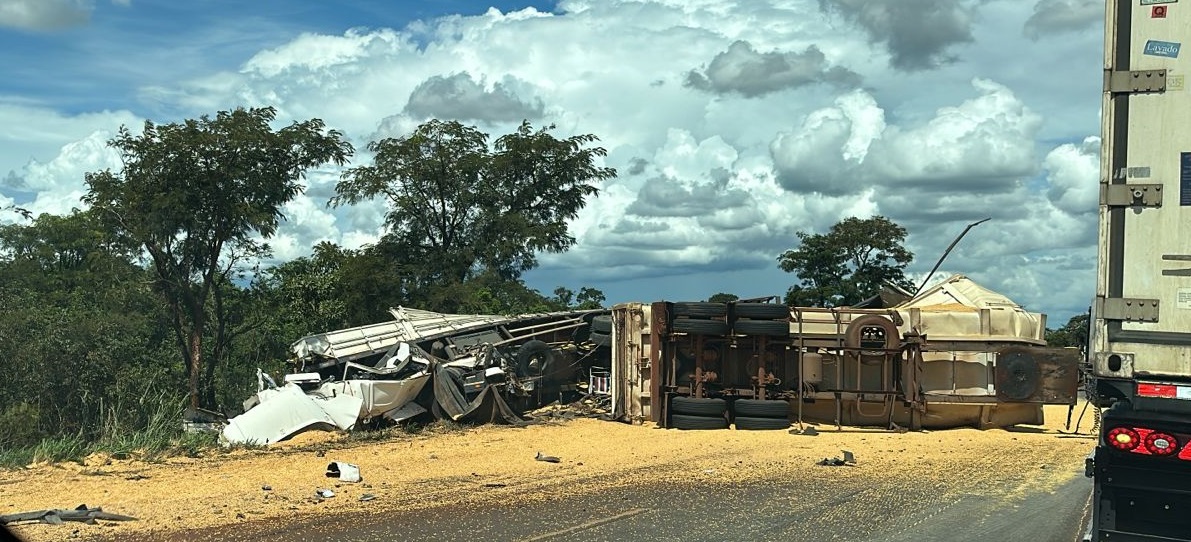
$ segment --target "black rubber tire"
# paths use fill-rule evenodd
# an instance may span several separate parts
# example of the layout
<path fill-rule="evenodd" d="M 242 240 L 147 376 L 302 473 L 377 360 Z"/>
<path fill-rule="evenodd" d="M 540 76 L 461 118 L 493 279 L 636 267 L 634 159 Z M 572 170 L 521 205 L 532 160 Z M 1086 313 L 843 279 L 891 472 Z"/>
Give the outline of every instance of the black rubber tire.
<path fill-rule="evenodd" d="M 592 331 L 607 334 L 611 334 L 612 330 L 612 319 L 611 315 L 601 315 L 596 317 L 592 320 L 591 327 Z"/>
<path fill-rule="evenodd" d="M 674 396 L 671 402 L 671 413 L 701 416 L 709 416 L 722 417 L 727 410 L 727 404 L 725 400 L 717 398 L 697 398 L 681 396 Z"/>
<path fill-rule="evenodd" d="M 790 411 L 790 405 L 788 401 L 780 400 L 737 399 L 733 404 L 733 411 L 737 417 L 754 418 L 774 418 L 787 419 Z"/>
<path fill-rule="evenodd" d="M 790 317 L 790 309 L 783 304 L 771 303 L 736 303 L 734 314 L 739 318 L 760 319 L 764 320 L 785 319 Z"/>
<path fill-rule="evenodd" d="M 727 312 L 727 305 L 723 303 L 703 302 L 675 302 L 673 305 L 673 312 L 675 316 L 684 316 L 708 318 L 712 318 L 726 316 Z"/>
<path fill-rule="evenodd" d="M 791 424 L 789 419 L 738 417 L 734 419 L 736 430 L 776 430 L 788 428 Z"/>
<path fill-rule="evenodd" d="M 610 347 L 612 343 L 611 335 L 592 331 L 589 337 L 590 341 L 599 347 Z"/>
<path fill-rule="evenodd" d="M 738 320 L 734 323 L 733 330 L 738 335 L 764 336 L 783 337 L 789 336 L 791 332 L 789 323 L 784 321 L 766 320 Z"/>
<path fill-rule="evenodd" d="M 673 414 L 671 418 L 671 427 L 676 429 L 685 430 L 726 429 L 730 426 L 725 418 L 719 417 L 710 417 Z"/>
<path fill-rule="evenodd" d="M 540 376 L 546 373 L 549 366 L 554 361 L 555 355 L 554 350 L 545 342 L 538 340 L 530 340 L 522 345 L 518 350 L 516 355 L 517 365 L 517 375 L 523 377 Z"/>
<path fill-rule="evenodd" d="M 718 320 L 711 320 L 682 318 L 674 320 L 672 328 L 674 332 L 708 335 L 726 335 L 729 331 L 729 327 L 726 322 Z"/>

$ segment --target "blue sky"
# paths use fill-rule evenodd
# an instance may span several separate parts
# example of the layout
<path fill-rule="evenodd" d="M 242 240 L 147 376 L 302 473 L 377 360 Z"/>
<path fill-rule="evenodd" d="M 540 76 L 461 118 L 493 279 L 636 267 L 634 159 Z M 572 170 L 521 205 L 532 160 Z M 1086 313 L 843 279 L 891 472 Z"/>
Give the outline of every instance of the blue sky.
<path fill-rule="evenodd" d="M 408 2 L 341 0 L 332 2 L 313 0 L 262 1 L 218 0 L 177 1 L 163 0 L 131 0 L 126 3 L 109 0 L 60 2 L 69 8 L 58 18 L 60 23 L 41 28 L 19 27 L 0 30 L 0 65 L 5 66 L 5 76 L 0 82 L 0 96 L 19 97 L 71 114 L 108 109 L 128 109 L 143 115 L 157 114 L 152 105 L 137 98 L 138 90 L 144 86 L 161 85 L 200 73 L 234 69 L 261 50 L 282 45 L 301 33 L 341 33 L 350 28 L 404 28 L 412 22 L 454 15 L 478 15 L 493 7 L 507 12 L 533 6 L 545 11 L 553 9 L 554 2 L 443 0 Z M 0 4 L 24 1 L 0 0 Z M 32 5 L 43 0 L 29 0 Z"/>
<path fill-rule="evenodd" d="M 556 3 L 445 1 L 298 1 L 0 0 L 0 124 L 0 208 L 16 202 L 37 212 L 64 213 L 81 205 L 84 172 L 120 165 L 105 143 L 120 125 L 173 121 L 241 106 L 275 105 L 281 121 L 321 118 L 360 148 L 373 139 L 407 133 L 429 117 L 455 118 L 493 134 L 508 133 L 520 119 L 558 126 L 558 135 L 595 133 L 619 173 L 570 225 L 578 243 L 565 254 L 547 254 L 525 280 L 540 291 L 591 286 L 605 291 L 610 302 L 705 298 L 720 291 L 746 296 L 781 295 L 796 278 L 777 269 L 776 256 L 795 245 L 796 232 L 822 232 L 844 217 L 881 214 L 908 228 L 912 278 L 921 279 L 964 225 L 990 216 L 955 249 L 938 274 L 962 273 L 1036 311 L 1048 312 L 1053 327 L 1086 308 L 1093 294 L 1103 2 L 1099 0 L 803 0 L 728 2 L 712 0 L 561 0 Z M 286 207 L 287 221 L 273 242 L 277 261 L 303 256 L 320 240 L 357 248 L 381 234 L 382 201 L 331 210 L 326 205 L 339 171 L 327 169 L 310 173 L 306 193 Z"/>

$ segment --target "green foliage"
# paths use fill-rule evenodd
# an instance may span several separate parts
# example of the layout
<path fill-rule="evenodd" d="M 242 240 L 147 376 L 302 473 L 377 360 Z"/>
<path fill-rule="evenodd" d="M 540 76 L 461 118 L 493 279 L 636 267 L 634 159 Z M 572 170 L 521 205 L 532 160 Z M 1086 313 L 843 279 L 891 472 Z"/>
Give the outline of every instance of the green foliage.
<path fill-rule="evenodd" d="M 26 402 L 19 402 L 14 404 L 7 405 L 0 413 L 0 450 L 32 446 L 41 440 L 43 436 L 40 426 L 40 415 L 36 405 Z"/>
<path fill-rule="evenodd" d="M 229 281 L 236 263 L 269 254 L 268 246 L 257 240 L 271 237 L 279 224 L 282 206 L 301 192 L 301 179 L 308 169 L 328 163 L 343 164 L 353 151 L 338 131 L 326 131 L 320 119 L 294 123 L 275 131 L 270 125 L 277 113 L 273 108 L 221 111 L 213 119 L 207 116 L 159 126 L 148 120 L 139 136 L 123 127 L 108 144 L 120 152 L 124 166 L 121 172 L 103 171 L 86 174 L 88 192 L 84 198 L 113 231 L 143 247 L 151 259 L 156 289 L 170 306 L 177 343 L 190 371 L 189 387 L 191 406 L 198 407 L 203 372 L 203 338 L 208 329 L 208 313 L 212 290 Z"/>
<path fill-rule="evenodd" d="M 434 290 L 435 296 L 430 300 L 431 306 L 455 308 L 450 312 L 485 314 L 508 315 L 547 312 L 558 308 L 553 306 L 535 290 L 528 288 L 520 279 L 505 279 L 491 272 L 486 272 L 463 283 L 456 283 L 443 286 Z"/>
<path fill-rule="evenodd" d="M 904 269 L 912 260 L 913 254 L 903 246 L 907 233 L 904 228 L 881 216 L 865 219 L 850 217 L 836 224 L 825 234 L 796 233 L 800 242 L 797 248 L 786 251 L 778 257 L 779 267 L 784 271 L 796 273 L 801 281 L 789 289 L 785 301 L 787 305 L 829 307 L 852 305 L 878 292 L 882 283 L 888 281 L 912 291 L 913 286 L 904 276 Z"/>
<path fill-rule="evenodd" d="M 1045 336 L 1048 346 L 1055 347 L 1075 347 L 1083 349 L 1088 348 L 1089 332 L 1089 313 L 1073 315 L 1063 327 L 1056 329 L 1047 329 Z"/>
<path fill-rule="evenodd" d="M 588 197 L 598 194 L 596 182 L 615 177 L 615 169 L 597 166 L 597 161 L 607 153 L 603 148 L 587 146 L 598 140 L 594 135 L 579 135 L 561 140 L 550 134 L 554 126 L 536 130 L 526 121 L 515 132 L 499 137 L 489 149 L 488 134 L 454 121 L 433 120 L 420 125 L 411 135 L 371 142 L 368 149 L 375 153 L 373 164 L 350 168 L 338 183 L 334 205 L 355 203 L 383 196 L 391 207 L 385 218 L 390 231 L 375 250 L 399 277 L 398 291 L 405 292 L 406 299 L 425 308 L 454 312 L 460 307 L 445 295 L 476 276 L 491 274 L 502 279 L 514 279 L 537 265 L 536 252 L 563 252 L 575 242 L 567 230 L 567 221 L 576 217 Z"/>
<path fill-rule="evenodd" d="M 65 217 L 42 215 L 28 225 L 0 226 L 0 305 L 10 309 L 0 312 L 0 358 L 5 360 L 6 378 L 0 381 L 0 411 L 36 415 L 30 427 L 45 436 L 69 435 L 91 440 L 100 436 L 104 413 L 115 403 L 131 403 L 138 387 L 149 381 L 165 387 L 182 386 L 181 367 L 166 352 L 171 338 L 161 305 L 149 287 L 149 276 L 135 263 L 132 249 L 98 227 L 93 214 L 77 212 Z"/>
<path fill-rule="evenodd" d="M 578 294 L 567 288 L 560 286 L 554 290 L 554 297 L 549 300 L 556 308 L 556 310 L 590 310 L 603 308 L 603 304 L 606 300 L 605 294 L 601 290 L 588 287 L 581 287 Z"/>
<path fill-rule="evenodd" d="M 725 303 L 735 301 L 740 297 L 734 294 L 724 293 L 720 292 L 709 297 L 707 301 L 710 302 Z"/>

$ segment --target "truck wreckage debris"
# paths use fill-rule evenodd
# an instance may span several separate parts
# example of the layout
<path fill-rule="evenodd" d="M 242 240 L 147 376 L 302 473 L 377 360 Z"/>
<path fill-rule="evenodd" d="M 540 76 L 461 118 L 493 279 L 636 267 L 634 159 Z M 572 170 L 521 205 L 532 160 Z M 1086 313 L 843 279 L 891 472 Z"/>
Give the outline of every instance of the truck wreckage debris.
<path fill-rule="evenodd" d="M 827 308 L 787 307 L 764 298 L 726 303 L 686 302 L 624 303 L 608 309 L 509 316 L 445 314 L 399 307 L 391 310 L 392 321 L 302 337 L 291 346 L 293 370 L 279 387 L 268 375 L 258 373 L 258 392 L 244 402 L 245 412 L 223 424 L 221 438 L 226 443 L 272 444 L 309 429 L 346 431 L 417 420 L 443 419 L 466 423 L 526 424 L 543 419 L 588 415 L 624 422 L 651 421 L 666 428 L 775 430 L 797 425 L 792 434 L 815 434 L 804 422 L 880 426 L 897 431 L 963 426 L 993 427 L 1042 422 L 1042 404 L 1075 404 L 1079 380 L 1079 350 L 1045 347 L 1045 315 L 1027 312 L 1009 299 L 958 274 L 916 296 L 890 288 L 857 307 Z M 571 404 L 571 414 L 561 416 L 555 404 Z"/>
<path fill-rule="evenodd" d="M 595 350 L 608 347 L 591 341 L 592 321 L 607 317 L 608 310 L 562 312 L 514 316 L 444 314 L 405 308 L 392 309 L 393 321 L 302 337 L 291 346 L 294 373 L 287 375 L 279 387 L 266 375 L 258 374 L 258 392 L 244 402 L 245 413 L 228 421 L 221 434 L 226 443 L 272 444 L 309 429 L 348 430 L 428 417 L 471 423 L 529 424 L 523 412 L 577 392 L 589 383 L 580 378 L 608 373 L 607 355 L 599 356 Z"/>

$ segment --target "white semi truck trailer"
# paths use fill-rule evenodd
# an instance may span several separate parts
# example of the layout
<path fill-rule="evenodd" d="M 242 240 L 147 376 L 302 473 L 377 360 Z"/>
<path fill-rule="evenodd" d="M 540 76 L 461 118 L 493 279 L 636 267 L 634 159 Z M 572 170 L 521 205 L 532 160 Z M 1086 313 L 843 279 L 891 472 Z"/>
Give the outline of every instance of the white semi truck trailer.
<path fill-rule="evenodd" d="M 1087 474 L 1094 480 L 1093 510 L 1090 539 L 1100 541 L 1191 541 L 1191 92 L 1185 89 L 1185 77 L 1191 67 L 1191 51 L 1181 53 L 1181 46 L 1191 41 L 1191 2 L 1172 0 L 1106 0 L 1097 283 L 1091 318 L 1089 356 L 1091 397 L 1103 411 L 1098 444 L 1088 460 Z"/>

